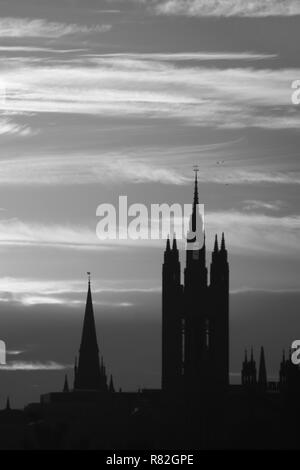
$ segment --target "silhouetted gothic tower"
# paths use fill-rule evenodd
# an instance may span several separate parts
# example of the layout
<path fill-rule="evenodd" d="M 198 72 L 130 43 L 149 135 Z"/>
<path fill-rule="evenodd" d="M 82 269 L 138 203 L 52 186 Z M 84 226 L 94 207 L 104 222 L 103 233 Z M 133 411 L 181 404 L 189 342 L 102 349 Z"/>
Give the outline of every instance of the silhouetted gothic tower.
<path fill-rule="evenodd" d="M 223 232 L 220 249 L 218 247 L 218 241 L 216 235 L 214 250 L 212 254 L 211 270 L 210 275 L 209 298 L 209 325 L 210 357 L 212 380 L 218 387 L 225 387 L 229 385 L 229 272 L 228 255 L 225 244 L 225 237 Z"/>
<path fill-rule="evenodd" d="M 256 386 L 257 382 L 257 376 L 256 363 L 254 359 L 253 352 L 253 348 L 251 348 L 251 358 L 252 359 L 248 360 L 247 355 L 247 351 L 245 351 L 245 358 L 242 367 L 242 385 L 247 388 Z"/>
<path fill-rule="evenodd" d="M 100 367 L 99 350 L 97 340 L 96 330 L 93 307 L 90 278 L 89 276 L 85 314 L 84 318 L 78 365 L 75 365 L 75 369 L 74 390 L 92 390 L 107 391 L 107 382 L 105 368 L 102 360 Z"/>
<path fill-rule="evenodd" d="M 205 237 L 203 229 L 203 221 L 199 211 L 198 183 L 196 172 L 193 206 L 189 231 L 187 235 L 186 260 L 186 266 L 184 272 L 184 327 L 185 331 L 184 350 L 184 377 L 185 387 L 192 391 L 199 389 L 208 383 L 209 363 L 208 350 L 209 346 L 208 337 L 208 309 L 207 307 L 208 301 L 206 254 Z"/>
<path fill-rule="evenodd" d="M 228 255 L 225 244 L 225 237 L 223 233 L 220 249 L 216 238 L 211 265 L 210 282 L 208 286 L 208 272 L 206 264 L 206 242 L 202 218 L 199 211 L 198 179 L 196 170 L 193 206 L 187 237 L 186 258 L 186 266 L 184 272 L 184 285 L 181 285 L 181 271 L 176 239 L 171 250 L 169 238 L 164 255 L 163 274 L 162 340 L 162 386 L 164 390 L 171 391 L 185 390 L 189 392 L 197 392 L 213 388 L 223 390 L 229 385 L 229 272 Z"/>
<path fill-rule="evenodd" d="M 164 259 L 162 277 L 163 282 L 162 289 L 163 294 L 162 297 L 162 388 L 168 391 L 177 390 L 181 383 L 182 369 L 182 287 L 180 283 L 180 271 L 179 252 L 177 247 L 176 238 L 174 238 L 172 248 L 171 247 L 169 237 L 168 239 Z"/>

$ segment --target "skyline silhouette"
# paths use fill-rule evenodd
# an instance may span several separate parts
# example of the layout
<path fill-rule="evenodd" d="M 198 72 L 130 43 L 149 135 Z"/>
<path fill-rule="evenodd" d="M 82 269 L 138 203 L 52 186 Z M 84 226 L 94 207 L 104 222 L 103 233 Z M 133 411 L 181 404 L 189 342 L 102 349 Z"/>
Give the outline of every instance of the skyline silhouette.
<path fill-rule="evenodd" d="M 219 247 L 217 234 L 212 255 L 209 283 L 206 262 L 206 238 L 203 234 L 203 220 L 195 214 L 198 209 L 198 181 L 196 172 L 194 187 L 194 201 L 190 227 L 196 236 L 188 238 L 186 246 L 186 266 L 184 270 L 184 285 L 181 284 L 181 268 L 176 236 L 172 239 L 172 247 L 168 236 L 164 254 L 162 274 L 161 371 L 161 386 L 157 388 L 142 388 L 131 392 L 115 389 L 112 373 L 108 383 L 106 369 L 97 336 L 91 286 L 91 272 L 87 272 L 88 282 L 78 361 L 76 356 L 73 373 L 73 386 L 70 387 L 68 374 L 64 374 L 60 390 L 51 390 L 41 396 L 39 402 L 27 404 L 23 411 L 13 409 L 9 396 L 4 410 L 0 411 L 0 447 L 24 449 L 152 449 L 186 449 L 295 448 L 295 418 L 300 412 L 298 397 L 300 390 L 300 367 L 292 364 L 291 355 L 286 359 L 284 352 L 277 381 L 268 381 L 264 346 L 260 351 L 259 367 L 257 368 L 252 347 L 250 360 L 246 349 L 241 371 L 240 385 L 231 385 L 229 370 L 230 321 L 229 280 L 229 265 L 224 232 Z M 279 421 L 289 426 L 289 433 L 278 427 L 268 434 L 264 431 Z M 196 229 L 198 220 L 202 230 Z M 198 248 L 190 250 L 191 243 Z M 185 429 L 186 421 L 190 425 Z M 198 242 L 199 237 L 203 245 Z"/>
<path fill-rule="evenodd" d="M 294 403 L 292 390 L 297 390 L 297 375 L 290 359 L 290 348 L 300 332 L 300 249 L 299 177 L 300 119 L 298 99 L 300 73 L 299 56 L 300 9 L 296 0 L 231 0 L 212 2 L 205 0 L 85 0 L 12 0 L 1 2 L 0 33 L 0 338 L 6 345 L 6 362 L 0 368 L 0 425 L 13 419 L 15 436 L 28 435 L 28 419 L 35 424 L 27 446 L 45 446 L 44 432 L 49 435 L 49 443 L 64 446 L 62 435 L 75 446 L 93 445 L 56 429 L 51 438 L 50 414 L 55 422 L 59 403 L 48 403 L 50 412 L 47 418 L 39 403 L 40 398 L 69 402 L 95 388 L 99 392 L 90 394 L 91 402 L 101 390 L 107 398 L 106 410 L 94 409 L 95 415 L 111 428 L 129 424 L 128 441 L 120 432 L 118 444 L 129 447 L 137 436 L 141 446 L 152 439 L 156 419 L 160 430 L 157 439 L 162 445 L 165 433 L 173 436 L 172 444 L 183 442 L 173 410 L 180 409 L 178 419 L 183 427 L 189 418 L 195 424 L 202 414 L 201 447 L 225 443 L 227 422 L 231 425 L 228 440 L 239 448 L 248 433 L 234 434 L 236 428 L 244 429 L 247 421 L 259 444 L 269 423 L 274 444 L 282 437 L 276 423 L 289 428 Z M 118 233 L 124 234 L 134 216 L 119 220 L 121 198 L 125 197 L 132 214 L 138 205 L 148 209 L 158 205 L 205 206 L 205 211 L 184 217 L 185 232 L 189 229 L 188 251 L 180 234 L 159 240 L 123 238 L 102 240 L 98 236 L 99 206 L 116 208 Z M 191 408 L 184 397 L 167 400 L 159 390 L 201 388 L 200 381 L 212 390 L 211 397 L 191 402 Z M 220 435 L 203 431 L 210 413 L 212 425 L 221 419 Z M 158 217 L 148 210 L 141 219 L 151 227 L 157 223 Z M 66 414 L 79 411 L 63 407 L 64 422 L 56 425 L 69 426 Z M 192 428 L 183 445 L 197 441 Z M 119 409 L 111 424 L 108 417 L 111 406 Z M 219 391 L 229 384 L 229 396 L 221 398 Z M 92 413 L 85 426 L 97 429 Z M 207 416 L 199 405 L 208 399 Z M 222 403 L 226 406 L 233 419 L 222 413 Z M 93 273 L 87 284 L 85 273 Z M 143 432 L 148 422 L 149 436 Z"/>

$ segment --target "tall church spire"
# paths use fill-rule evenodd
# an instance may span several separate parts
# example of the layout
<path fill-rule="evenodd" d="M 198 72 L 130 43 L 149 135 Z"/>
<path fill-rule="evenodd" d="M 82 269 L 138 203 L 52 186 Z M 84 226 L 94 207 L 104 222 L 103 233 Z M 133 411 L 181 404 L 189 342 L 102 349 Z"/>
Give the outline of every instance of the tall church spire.
<path fill-rule="evenodd" d="M 99 359 L 99 351 L 96 332 L 92 298 L 90 273 L 88 273 L 88 288 L 85 312 L 80 348 L 79 354 L 79 358 L 76 376 L 76 388 L 83 390 L 101 390 L 103 387 Z"/>

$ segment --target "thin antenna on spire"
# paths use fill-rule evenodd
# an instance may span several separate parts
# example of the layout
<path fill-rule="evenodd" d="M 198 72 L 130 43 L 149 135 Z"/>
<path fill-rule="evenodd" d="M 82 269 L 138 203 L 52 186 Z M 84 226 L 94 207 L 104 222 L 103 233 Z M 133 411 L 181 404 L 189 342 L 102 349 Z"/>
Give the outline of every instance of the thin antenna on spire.
<path fill-rule="evenodd" d="M 198 178 L 198 174 L 200 170 L 199 171 L 199 167 L 198 165 L 194 165 L 193 170 L 195 174 L 195 180 L 199 179 Z"/>
<path fill-rule="evenodd" d="M 198 176 L 199 168 L 196 164 L 193 168 L 193 170 L 195 174 L 195 180 L 194 197 L 194 203 L 193 201 L 194 209 L 194 214 L 193 212 L 194 219 L 195 219 L 196 216 L 195 211 L 196 206 L 199 204 L 198 186 Z M 195 220 L 194 221 L 194 225 L 196 222 L 196 220 Z"/>
<path fill-rule="evenodd" d="M 90 287 L 91 279 L 91 272 L 87 272 L 88 278 L 88 283 Z"/>

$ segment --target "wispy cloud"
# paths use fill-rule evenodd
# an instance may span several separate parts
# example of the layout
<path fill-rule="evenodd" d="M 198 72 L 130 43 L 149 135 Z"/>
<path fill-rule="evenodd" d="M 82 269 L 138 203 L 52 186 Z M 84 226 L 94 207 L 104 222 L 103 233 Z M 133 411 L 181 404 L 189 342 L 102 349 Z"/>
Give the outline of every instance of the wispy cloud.
<path fill-rule="evenodd" d="M 300 219 L 299 215 L 280 216 L 276 217 L 260 213 L 250 212 L 241 212 L 232 210 L 221 212 L 210 212 L 205 215 L 207 237 L 212 240 L 215 233 L 226 232 L 229 242 L 231 251 L 245 254 L 254 253 L 276 254 L 282 256 L 295 256 L 299 248 Z M 7 246 L 37 246 L 46 248 L 88 250 L 95 250 L 112 249 L 117 250 L 130 248 L 134 250 L 143 247 L 157 248 L 162 249 L 164 244 L 163 240 L 152 240 L 148 237 L 138 241 L 130 239 L 117 239 L 99 240 L 96 236 L 96 217 L 95 219 L 95 232 L 92 228 L 73 226 L 56 226 L 22 222 L 17 220 L 1 221 L 0 226 L 0 244 Z M 118 227 L 121 231 L 125 227 Z M 47 297 L 46 291 L 43 296 Z"/>
<path fill-rule="evenodd" d="M 236 211 L 226 211 L 206 214 L 206 226 L 211 237 L 214 232 L 219 233 L 225 231 L 230 248 L 234 252 L 246 254 L 273 254 L 277 256 L 290 256 L 294 257 L 298 251 L 300 240 L 300 215 L 276 217 L 257 213 L 247 213 Z"/>
<path fill-rule="evenodd" d="M 0 245 L 38 246 L 62 248 L 83 249 L 104 249 L 105 247 L 100 244 L 96 236 L 96 231 L 94 232 L 90 229 L 85 227 L 75 226 L 45 225 L 37 223 L 29 223 L 23 222 L 17 219 L 10 219 L 8 220 L 1 220 L 0 223 Z"/>
<path fill-rule="evenodd" d="M 24 124 L 19 124 L 15 122 L 11 119 L 0 119 L 0 135 L 11 135 L 25 137 L 27 137 L 38 134 L 38 130 L 34 129 L 31 128 L 31 127 Z"/>
<path fill-rule="evenodd" d="M 283 204 L 282 201 L 274 201 L 270 202 L 254 200 L 248 200 L 244 201 L 244 209 L 247 210 L 255 210 L 259 209 L 264 210 L 277 211 L 282 208 Z"/>
<path fill-rule="evenodd" d="M 90 26 L 74 24 L 69 24 L 57 22 L 49 22 L 44 19 L 18 18 L 9 17 L 4 18 L 0 18 L 0 37 L 22 38 L 27 37 L 57 38 L 68 35 L 76 34 L 80 33 L 81 34 L 105 32 L 109 31 L 111 29 L 111 25 L 98 25 Z"/>
<path fill-rule="evenodd" d="M 300 5 L 298 0 L 152 0 L 152 4 L 158 14 L 194 16 L 220 16 L 228 17 L 232 16 L 249 17 L 284 16 L 300 15 Z M 137 0 L 145 4 L 145 0 Z"/>
<path fill-rule="evenodd" d="M 69 369 L 73 367 L 72 365 L 62 364 L 55 362 L 51 361 L 47 362 L 38 362 L 12 361 L 4 365 L 0 365 L 0 371 L 55 371 Z"/>
<path fill-rule="evenodd" d="M 6 85 L 6 99 L 0 108 L 6 111 L 44 113 L 76 113 L 105 116 L 162 118 L 181 119 L 190 124 L 207 127 L 233 128 L 256 127 L 273 129 L 282 128 L 299 128 L 300 117 L 291 103 L 291 83 L 300 73 L 300 69 L 286 69 L 224 68 L 206 67 L 185 62 L 177 67 L 178 55 L 174 55 L 174 62 L 169 54 L 158 61 L 154 56 L 142 59 L 129 54 L 121 56 L 85 56 L 49 66 L 42 59 L 24 63 L 19 60 L 2 69 L 2 79 Z"/>
<path fill-rule="evenodd" d="M 99 155 L 84 155 L 80 154 L 64 155 L 47 155 L 36 157 L 30 157 L 30 156 L 1 160 L 0 182 L 4 184 L 17 184 L 54 185 L 61 184 L 66 185 L 97 183 L 98 182 L 106 183 L 120 182 L 133 182 L 137 183 L 158 182 L 164 184 L 184 184 L 189 180 L 178 171 L 163 165 L 156 164 L 156 160 L 152 162 L 137 156 L 138 150 L 135 152 L 129 151 L 123 154 L 113 152 L 103 153 L 100 160 Z M 26 161 L 26 165 L 24 167 L 24 157 Z"/>
<path fill-rule="evenodd" d="M 199 181 L 220 184 L 252 185 L 271 184 L 300 184 L 300 174 L 295 170 L 286 171 L 279 165 L 274 164 L 272 170 L 265 168 L 264 164 L 257 165 L 246 163 L 239 159 L 228 160 L 225 165 L 215 165 L 219 154 L 230 155 L 233 150 L 229 144 L 213 145 L 169 148 L 143 147 L 123 149 L 123 152 L 102 152 L 101 157 L 93 154 L 57 154 L 41 155 L 33 157 L 24 153 L 19 157 L 10 156 L 1 160 L 0 184 L 5 185 L 76 185 L 100 183 L 104 184 L 131 183 L 137 184 L 146 183 L 157 183 L 169 185 L 180 185 L 191 184 L 190 174 L 186 173 L 187 164 L 188 160 L 192 164 L 200 155 L 204 155 Z"/>
<path fill-rule="evenodd" d="M 7 356 L 11 355 L 12 356 L 17 356 L 22 354 L 26 351 L 22 350 L 7 350 L 6 353 Z"/>
<path fill-rule="evenodd" d="M 25 306 L 42 305 L 60 305 L 77 306 L 85 303 L 87 285 L 86 280 L 40 280 L 29 278 L 6 278 L 0 278 L 0 302 L 9 302 L 20 303 Z M 132 296 L 136 295 L 158 293 L 162 289 L 154 284 L 151 287 L 151 282 L 143 280 L 132 280 L 134 281 L 93 279 L 93 288 L 94 304 L 98 306 L 112 308 L 127 308 L 132 306 L 132 302 L 128 301 L 128 295 Z M 18 355 L 25 351 L 7 351 L 7 354 Z"/>
<path fill-rule="evenodd" d="M 254 61 L 278 58 L 278 54 L 262 54 L 251 52 L 203 52 L 192 52 L 170 53 L 126 53 L 96 54 L 86 54 L 86 57 L 110 58 L 132 60 L 143 60 L 169 62 L 203 61 Z"/>
<path fill-rule="evenodd" d="M 35 52 L 41 52 L 57 54 L 74 53 L 83 52 L 87 50 L 88 49 L 67 49 L 51 48 L 47 47 L 27 46 L 23 46 L 19 45 L 15 46 L 10 45 L 6 45 L 4 46 L 0 46 L 0 52 L 9 52 L 13 53 L 18 52 L 30 53 Z"/>

